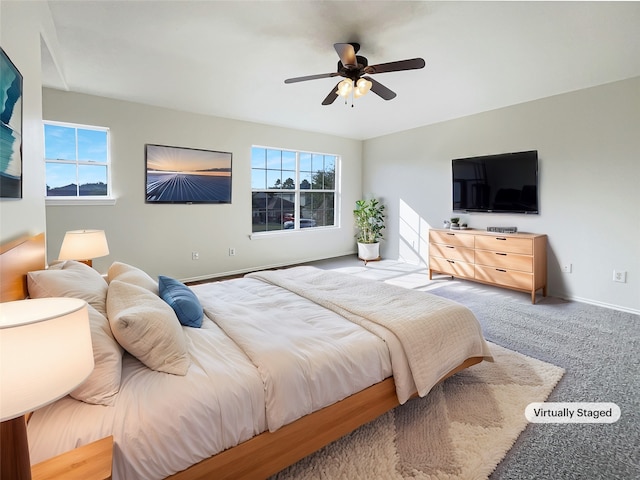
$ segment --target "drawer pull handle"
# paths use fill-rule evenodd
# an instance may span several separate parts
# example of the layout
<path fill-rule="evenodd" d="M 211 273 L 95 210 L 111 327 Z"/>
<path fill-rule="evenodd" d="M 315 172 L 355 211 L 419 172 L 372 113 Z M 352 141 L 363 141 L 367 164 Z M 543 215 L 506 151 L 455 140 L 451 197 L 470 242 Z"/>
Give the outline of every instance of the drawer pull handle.
<path fill-rule="evenodd" d="M 495 270 L 501 272 L 506 273 L 506 270 L 502 269 L 497 269 Z"/>
<path fill-rule="evenodd" d="M 452 260 L 448 260 L 446 261 L 452 264 L 453 264 L 456 262 Z"/>
<path fill-rule="evenodd" d="M 456 247 L 447 245 L 446 248 L 453 249 Z"/>
<path fill-rule="evenodd" d="M 504 253 L 495 252 L 496 255 L 507 256 L 507 255 L 508 254 Z"/>
<path fill-rule="evenodd" d="M 496 240 L 506 241 L 507 239 L 508 238 L 502 237 L 496 237 Z"/>
<path fill-rule="evenodd" d="M 451 236 L 455 236 L 455 233 L 446 233 L 446 234 Z"/>

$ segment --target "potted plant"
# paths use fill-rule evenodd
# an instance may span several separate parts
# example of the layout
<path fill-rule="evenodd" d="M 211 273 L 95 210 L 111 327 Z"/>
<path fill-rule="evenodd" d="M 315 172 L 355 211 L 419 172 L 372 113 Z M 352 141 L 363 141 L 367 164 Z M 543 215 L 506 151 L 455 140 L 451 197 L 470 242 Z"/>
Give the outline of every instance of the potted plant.
<path fill-rule="evenodd" d="M 450 228 L 453 229 L 458 229 L 460 228 L 459 223 L 459 217 L 452 217 L 451 219 L 451 223 Z"/>
<path fill-rule="evenodd" d="M 358 257 L 365 262 L 369 260 L 375 260 L 380 258 L 379 247 L 379 241 L 383 238 L 382 230 L 385 228 L 384 223 L 384 211 L 385 207 L 377 199 L 373 198 L 369 200 L 360 200 L 356 201 L 356 208 L 354 211 L 355 220 L 358 231 L 357 237 L 358 247 Z"/>

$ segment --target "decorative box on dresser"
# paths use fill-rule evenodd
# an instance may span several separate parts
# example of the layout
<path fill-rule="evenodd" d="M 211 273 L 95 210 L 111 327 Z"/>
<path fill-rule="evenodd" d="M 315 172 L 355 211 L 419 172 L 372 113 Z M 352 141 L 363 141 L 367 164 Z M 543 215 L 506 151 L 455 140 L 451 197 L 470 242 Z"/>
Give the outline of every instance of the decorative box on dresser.
<path fill-rule="evenodd" d="M 504 234 L 479 230 L 449 230 L 431 229 L 429 233 L 429 278 L 434 273 L 438 273 L 531 293 L 531 303 L 535 303 L 536 290 L 542 289 L 543 296 L 547 295 L 547 259 L 546 254 L 547 236 L 543 234 L 523 233 Z"/>

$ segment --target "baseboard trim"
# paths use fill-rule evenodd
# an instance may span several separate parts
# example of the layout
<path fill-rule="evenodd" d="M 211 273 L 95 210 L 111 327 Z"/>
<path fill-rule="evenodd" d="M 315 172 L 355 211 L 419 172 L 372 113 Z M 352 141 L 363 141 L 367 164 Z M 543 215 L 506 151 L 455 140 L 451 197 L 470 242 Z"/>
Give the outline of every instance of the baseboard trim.
<path fill-rule="evenodd" d="M 589 304 L 602 307 L 620 311 L 633 314 L 640 315 L 640 310 L 617 305 L 576 296 L 566 294 L 562 293 L 550 293 L 550 295 L 566 300 Z"/>
<path fill-rule="evenodd" d="M 295 262 L 282 262 L 262 265 L 260 266 L 253 266 L 231 271 L 220 272 L 213 274 L 206 275 L 181 279 L 183 283 L 203 282 L 209 280 L 215 281 L 217 279 L 228 277 L 241 276 L 245 274 L 261 270 L 289 267 L 305 264 L 311 262 L 330 259 L 350 255 L 357 255 L 356 249 L 345 253 L 337 254 L 330 257 L 319 256 L 317 257 L 310 257 L 305 259 L 301 259 Z"/>

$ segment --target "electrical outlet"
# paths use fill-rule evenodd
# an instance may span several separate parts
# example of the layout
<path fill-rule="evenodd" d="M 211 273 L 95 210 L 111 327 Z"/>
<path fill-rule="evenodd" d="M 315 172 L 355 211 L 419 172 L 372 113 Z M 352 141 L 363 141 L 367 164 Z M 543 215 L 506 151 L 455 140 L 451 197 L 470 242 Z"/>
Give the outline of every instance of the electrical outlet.
<path fill-rule="evenodd" d="M 199 260 L 199 252 L 192 252 L 192 260 Z"/>
<path fill-rule="evenodd" d="M 568 263 L 570 264 L 563 264 L 561 268 L 562 272 L 567 273 L 572 273 L 572 264 Z"/>
<path fill-rule="evenodd" d="M 626 279 L 627 273 L 626 271 L 618 271 L 614 270 L 613 273 L 613 281 L 615 282 L 626 283 Z"/>
<path fill-rule="evenodd" d="M 236 251 L 235 248 L 229 248 L 229 256 L 234 256 L 236 255 Z"/>

